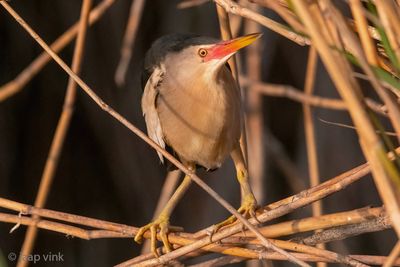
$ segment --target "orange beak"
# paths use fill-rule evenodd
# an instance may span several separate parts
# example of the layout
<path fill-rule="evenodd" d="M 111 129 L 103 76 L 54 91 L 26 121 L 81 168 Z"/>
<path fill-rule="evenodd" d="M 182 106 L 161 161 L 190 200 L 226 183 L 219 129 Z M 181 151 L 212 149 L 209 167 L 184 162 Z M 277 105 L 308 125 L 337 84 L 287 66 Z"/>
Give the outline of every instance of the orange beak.
<path fill-rule="evenodd" d="M 262 36 L 262 33 L 252 33 L 254 34 L 250 34 L 230 40 L 220 42 L 208 49 L 209 51 L 208 55 L 206 56 L 205 61 L 208 61 L 214 59 L 221 59 L 233 54 L 242 48 L 248 46 Z"/>

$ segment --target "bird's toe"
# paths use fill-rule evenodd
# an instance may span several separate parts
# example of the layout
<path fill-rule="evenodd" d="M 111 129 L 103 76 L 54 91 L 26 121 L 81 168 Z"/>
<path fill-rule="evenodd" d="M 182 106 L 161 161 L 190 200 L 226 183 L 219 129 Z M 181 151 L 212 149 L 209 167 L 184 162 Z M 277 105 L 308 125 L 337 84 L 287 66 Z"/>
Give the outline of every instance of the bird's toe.
<path fill-rule="evenodd" d="M 142 243 L 143 237 L 145 233 L 149 230 L 150 230 L 150 234 L 151 250 L 153 254 L 157 257 L 159 256 L 157 250 L 157 233 L 159 232 L 161 240 L 163 243 L 167 252 L 168 252 L 172 251 L 172 247 L 168 239 L 169 227 L 170 227 L 169 222 L 169 217 L 164 216 L 160 216 L 155 220 L 144 226 L 140 228 L 134 239 L 138 244 Z"/>

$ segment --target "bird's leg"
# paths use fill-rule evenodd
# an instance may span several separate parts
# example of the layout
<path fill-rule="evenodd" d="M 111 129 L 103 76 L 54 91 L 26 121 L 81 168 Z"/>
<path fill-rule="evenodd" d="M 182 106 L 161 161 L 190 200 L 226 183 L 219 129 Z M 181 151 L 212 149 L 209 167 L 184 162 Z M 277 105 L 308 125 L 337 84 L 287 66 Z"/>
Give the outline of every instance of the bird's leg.
<path fill-rule="evenodd" d="M 239 144 L 237 144 L 231 154 L 231 156 L 234 162 L 237 174 L 237 179 L 240 184 L 241 188 L 241 205 L 237 212 L 241 213 L 244 217 L 251 217 L 256 218 L 257 201 L 251 189 L 248 178 L 248 174 L 241 149 Z M 230 224 L 236 221 L 238 219 L 234 216 L 231 216 L 226 220 L 216 225 L 215 226 L 214 231 L 216 231 L 222 227 Z"/>
<path fill-rule="evenodd" d="M 167 252 L 173 251 L 171 245 L 169 242 L 167 235 L 169 231 L 169 219 L 172 212 L 175 207 L 184 194 L 187 190 L 191 183 L 191 179 L 190 176 L 186 175 L 181 183 L 172 196 L 169 200 L 164 208 L 155 220 L 144 226 L 140 228 L 134 239 L 137 243 L 141 243 L 143 238 L 144 233 L 149 229 L 151 233 L 151 250 L 158 258 L 157 247 L 157 231 L 159 230 L 160 237 Z"/>

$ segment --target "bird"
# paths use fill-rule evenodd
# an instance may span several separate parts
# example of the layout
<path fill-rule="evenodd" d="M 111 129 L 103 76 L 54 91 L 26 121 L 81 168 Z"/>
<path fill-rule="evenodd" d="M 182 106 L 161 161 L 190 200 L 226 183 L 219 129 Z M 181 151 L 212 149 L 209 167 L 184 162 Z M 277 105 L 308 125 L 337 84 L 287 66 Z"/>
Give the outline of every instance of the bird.
<path fill-rule="evenodd" d="M 254 217 L 257 206 L 257 202 L 249 184 L 247 168 L 239 141 L 241 134 L 242 117 L 241 113 L 242 107 L 239 89 L 227 62 L 240 49 L 251 44 L 260 37 L 260 33 L 251 34 L 229 40 L 222 40 L 189 33 L 176 33 L 160 37 L 152 44 L 145 56 L 142 77 L 143 92 L 141 102 L 142 111 L 144 116 L 148 136 L 161 147 L 175 155 L 191 172 L 195 172 L 197 168 L 202 167 L 209 171 L 219 168 L 228 157 L 232 158 L 235 166 L 237 179 L 241 187 L 242 197 L 241 205 L 238 211 L 244 215 Z M 140 228 L 135 237 L 136 242 L 141 243 L 144 233 L 150 229 L 151 235 L 151 251 L 158 257 L 156 236 L 158 232 L 167 253 L 173 250 L 168 238 L 171 213 L 192 182 L 190 176 L 186 175 L 161 212 L 153 221 Z M 231 217 L 221 223 L 216 225 L 216 229 L 234 222 L 235 218 Z M 168 164 L 161 153 L 157 152 L 161 162 Z"/>

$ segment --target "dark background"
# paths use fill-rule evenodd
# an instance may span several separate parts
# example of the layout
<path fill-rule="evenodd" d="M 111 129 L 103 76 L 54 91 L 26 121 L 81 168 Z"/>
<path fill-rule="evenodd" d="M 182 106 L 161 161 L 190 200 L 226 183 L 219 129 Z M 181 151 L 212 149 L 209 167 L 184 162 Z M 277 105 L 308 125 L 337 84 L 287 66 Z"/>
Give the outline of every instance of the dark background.
<path fill-rule="evenodd" d="M 104 112 L 79 90 L 74 114 L 46 208 L 137 226 L 141 226 L 151 219 L 166 172 L 159 162 L 156 154 L 150 147 Z M 99 21 L 89 29 L 81 77 L 109 104 L 140 129 L 146 130 L 140 107 L 141 92 L 139 74 L 144 54 L 153 40 L 164 34 L 176 32 L 193 32 L 215 37 L 220 35 L 214 4 L 208 3 L 199 7 L 183 10 L 176 9 L 177 1 L 154 0 L 147 1 L 136 40 L 126 85 L 119 89 L 114 82 L 114 74 L 119 60 L 121 43 L 129 13 L 130 1 L 117 0 Z M 33 204 L 50 145 L 61 110 L 68 77 L 53 61 L 45 67 L 23 90 L 0 104 L 0 196 L 27 204 Z M 111 266 L 138 255 L 140 248 L 132 239 L 113 239 L 85 241 L 42 230 L 38 236 L 34 252 L 41 254 L 62 252 L 65 261 L 59 266 Z M 281 142 L 299 169 L 299 177 L 307 177 L 307 165 L 301 105 L 285 99 L 266 97 L 262 100 L 265 125 Z M 262 77 L 264 81 L 292 85 L 298 88 L 303 88 L 308 48 L 301 47 L 264 28 Z M 330 126 L 315 120 L 321 179 L 326 180 L 363 162 L 356 133 L 351 130 Z M 49 44 L 79 19 L 81 1 L 12 0 L 10 4 Z M 12 79 L 43 51 L 4 9 L 0 7 L 0 85 Z M 173 213 L 172 224 L 184 226 L 186 231 L 196 231 L 228 216 L 227 212 L 194 184 Z M 372 205 L 381 205 L 371 178 L 366 178 L 324 201 L 325 212 L 335 212 Z M 339 252 L 357 254 L 388 254 L 395 241 L 393 231 L 347 239 L 344 243 L 334 242 L 330 248 Z M 266 149 L 265 172 L 265 205 L 294 193 L 268 152 L 268 137 L 265 133 L 262 142 Z M 239 205 L 239 186 L 234 178 L 234 167 L 228 159 L 220 170 L 205 175 L 201 170 L 199 174 L 213 188 L 235 206 Z M 25 227 L 21 227 L 12 234 L 8 233 L 12 225 L 0 223 L 0 250 L 5 260 L 9 252 L 19 252 L 25 233 Z M 316 81 L 316 94 L 332 97 L 338 96 L 320 63 Z M 350 124 L 349 116 L 344 112 L 315 109 L 315 117 Z M 70 65 L 74 47 L 71 43 L 60 55 Z M 296 217 L 310 215 L 309 207 L 292 215 Z M 267 16 L 279 19 L 273 12 L 265 11 Z M 56 266 L 54 262 L 45 266 Z"/>

